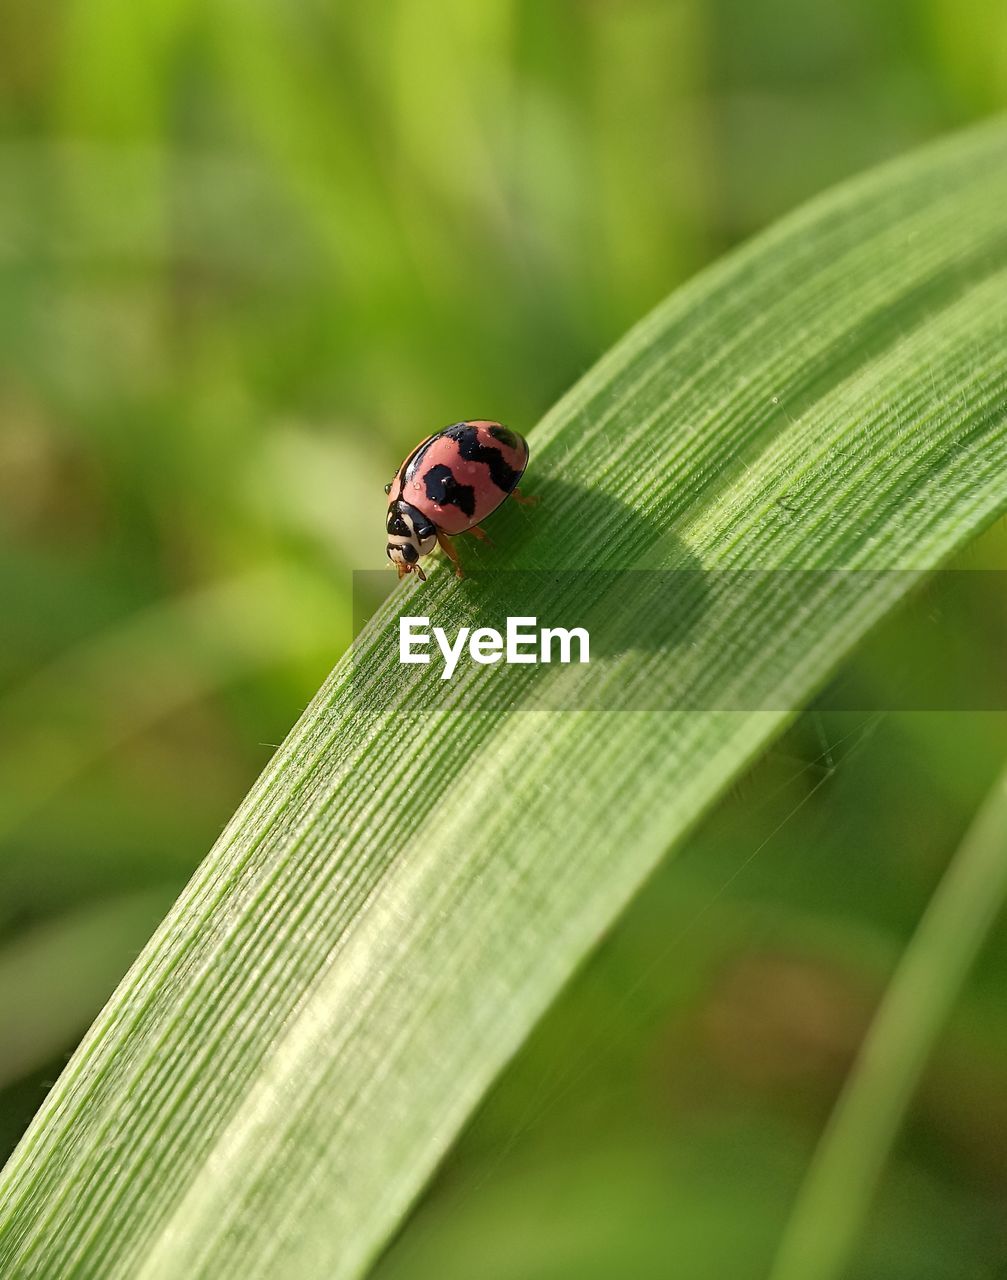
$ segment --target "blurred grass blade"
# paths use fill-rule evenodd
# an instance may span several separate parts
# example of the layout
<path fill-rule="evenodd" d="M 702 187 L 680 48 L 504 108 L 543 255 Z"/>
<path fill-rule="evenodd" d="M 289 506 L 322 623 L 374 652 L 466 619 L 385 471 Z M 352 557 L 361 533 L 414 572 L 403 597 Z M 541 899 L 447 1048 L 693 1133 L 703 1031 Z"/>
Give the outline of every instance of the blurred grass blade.
<path fill-rule="evenodd" d="M 1003 772 L 954 857 L 894 975 L 818 1149 L 792 1215 L 772 1275 L 772 1280 L 838 1280 L 848 1272 L 859 1234 L 887 1158 L 931 1050 L 976 957 L 1002 907 L 1007 890 L 1007 771 Z"/>
<path fill-rule="evenodd" d="M 530 485 L 543 499 L 537 510 L 505 509 L 495 521 L 494 568 L 799 568 L 850 572 L 804 576 L 801 593 L 785 602 L 732 574 L 738 646 L 711 653 L 703 705 L 725 708 L 747 681 L 769 682 L 768 711 L 516 711 L 525 684 L 514 669 L 470 667 L 450 684 L 423 680 L 403 702 L 400 669 L 386 642 L 400 611 L 428 613 L 449 631 L 494 606 L 494 584 L 459 583 L 439 567 L 418 598 L 408 583 L 391 597 L 320 692 L 71 1061 L 0 1181 L 0 1272 L 9 1277 L 346 1277 L 359 1275 L 387 1239 L 501 1066 L 659 859 L 793 715 L 865 633 L 925 574 L 1007 508 L 1007 235 L 1007 129 L 998 124 L 964 135 L 828 194 L 675 294 L 593 369 L 534 431 Z M 680 646 L 637 656 L 631 677 L 609 660 L 585 669 L 585 697 L 623 678 L 644 686 L 686 674 L 706 619 L 698 609 Z M 592 578 L 558 575 L 557 594 L 568 615 L 591 605 Z M 380 493 L 375 496 L 375 538 L 381 538 Z"/>
<path fill-rule="evenodd" d="M 139 890 L 77 909 L 23 931 L 0 948 L 0 1024 L 3 1028 L 3 1052 L 0 1056 L 0 1089 L 45 1065 L 60 1053 L 71 1038 L 80 1033 L 111 991 L 129 959 L 133 957 L 172 900 L 173 892 L 170 887 Z"/>
<path fill-rule="evenodd" d="M 337 634 L 349 609 L 333 588 L 323 590 L 317 578 L 293 570 L 267 567 L 151 607 L 64 654 L 0 696 L 0 837 L 23 823 L 105 754 L 125 746 L 148 726 L 221 687 L 239 681 L 246 673 L 316 653 Z M 80 725 L 90 725 L 90 733 L 80 733 Z M 60 732 L 61 720 L 71 727 Z"/>

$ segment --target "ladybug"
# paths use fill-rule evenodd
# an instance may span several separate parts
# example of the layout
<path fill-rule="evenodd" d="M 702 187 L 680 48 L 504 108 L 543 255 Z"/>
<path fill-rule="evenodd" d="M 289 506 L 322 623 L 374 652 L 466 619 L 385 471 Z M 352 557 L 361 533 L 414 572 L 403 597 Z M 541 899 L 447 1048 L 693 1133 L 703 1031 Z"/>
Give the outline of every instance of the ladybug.
<path fill-rule="evenodd" d="M 457 578 L 463 577 L 458 554 L 448 537 L 466 532 L 486 541 L 488 537 L 478 525 L 512 494 L 518 502 L 533 503 L 516 489 L 529 460 L 529 447 L 523 437 L 495 421 L 475 420 L 456 423 L 425 439 L 409 454 L 385 490 L 389 497 L 386 525 L 388 537 L 386 553 L 401 577 L 414 572 L 422 582 L 427 578 L 419 563 L 438 543 L 454 564 Z"/>

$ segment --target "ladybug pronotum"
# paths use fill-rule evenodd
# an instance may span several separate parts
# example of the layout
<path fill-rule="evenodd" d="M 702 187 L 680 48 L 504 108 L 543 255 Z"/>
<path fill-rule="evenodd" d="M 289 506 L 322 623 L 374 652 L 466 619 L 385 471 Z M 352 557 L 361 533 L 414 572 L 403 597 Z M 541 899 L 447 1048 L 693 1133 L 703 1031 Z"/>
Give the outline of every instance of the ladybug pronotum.
<path fill-rule="evenodd" d="M 517 492 L 517 485 L 527 465 L 530 450 L 523 437 L 494 421 L 474 420 L 454 424 L 422 441 L 408 456 L 384 491 L 389 495 L 386 527 L 388 538 L 386 553 L 401 578 L 412 572 L 423 582 L 426 576 L 419 563 L 438 543 L 454 564 L 457 577 L 463 577 L 457 551 L 448 538 L 466 531 L 483 540 L 488 537 L 478 524 L 496 510 L 512 493 L 518 502 L 532 502 Z"/>

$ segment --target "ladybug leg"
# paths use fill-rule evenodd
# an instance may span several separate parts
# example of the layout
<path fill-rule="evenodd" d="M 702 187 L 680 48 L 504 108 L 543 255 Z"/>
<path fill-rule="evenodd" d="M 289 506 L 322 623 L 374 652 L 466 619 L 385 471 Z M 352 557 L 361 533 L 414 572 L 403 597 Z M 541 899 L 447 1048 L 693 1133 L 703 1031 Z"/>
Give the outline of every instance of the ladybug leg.
<path fill-rule="evenodd" d="M 489 535 L 480 526 L 476 525 L 466 531 L 475 537 L 480 541 L 490 545 L 494 545 Z"/>
<path fill-rule="evenodd" d="M 451 560 L 455 567 L 455 576 L 460 579 L 465 578 L 460 562 L 457 550 L 447 536 L 439 530 L 437 532 L 437 541 L 447 557 Z"/>
<path fill-rule="evenodd" d="M 538 505 L 540 498 L 536 496 L 522 494 L 518 487 L 512 490 L 510 495 L 514 501 L 523 506 L 533 506 Z"/>

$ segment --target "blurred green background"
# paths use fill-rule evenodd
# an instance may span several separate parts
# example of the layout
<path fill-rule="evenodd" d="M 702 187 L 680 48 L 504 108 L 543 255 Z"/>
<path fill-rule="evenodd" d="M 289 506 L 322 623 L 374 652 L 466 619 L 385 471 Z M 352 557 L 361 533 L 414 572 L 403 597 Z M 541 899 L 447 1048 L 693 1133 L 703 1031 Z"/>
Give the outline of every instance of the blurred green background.
<path fill-rule="evenodd" d="M 1001 0 L 764 0 L 386 0 L 355 6 L 319 0 L 6 0 L 0 67 L 0 1155 L 12 1148 L 74 1044 L 351 636 L 350 570 L 383 564 L 383 484 L 411 443 L 451 420 L 487 415 L 524 429 L 643 312 L 704 264 L 830 182 L 1007 105 L 1007 12 Z M 1003 715 L 809 716 L 728 799 L 677 861 L 661 872 L 497 1086 L 382 1267 L 385 1277 L 761 1276 L 806 1160 L 891 967 L 1007 748 Z M 868 1277 L 1001 1277 L 1007 1268 L 1006 946 L 990 946 L 940 1047 L 882 1191 L 857 1275 Z M 1007 537 L 997 528 L 969 563 L 1007 563 Z"/>

